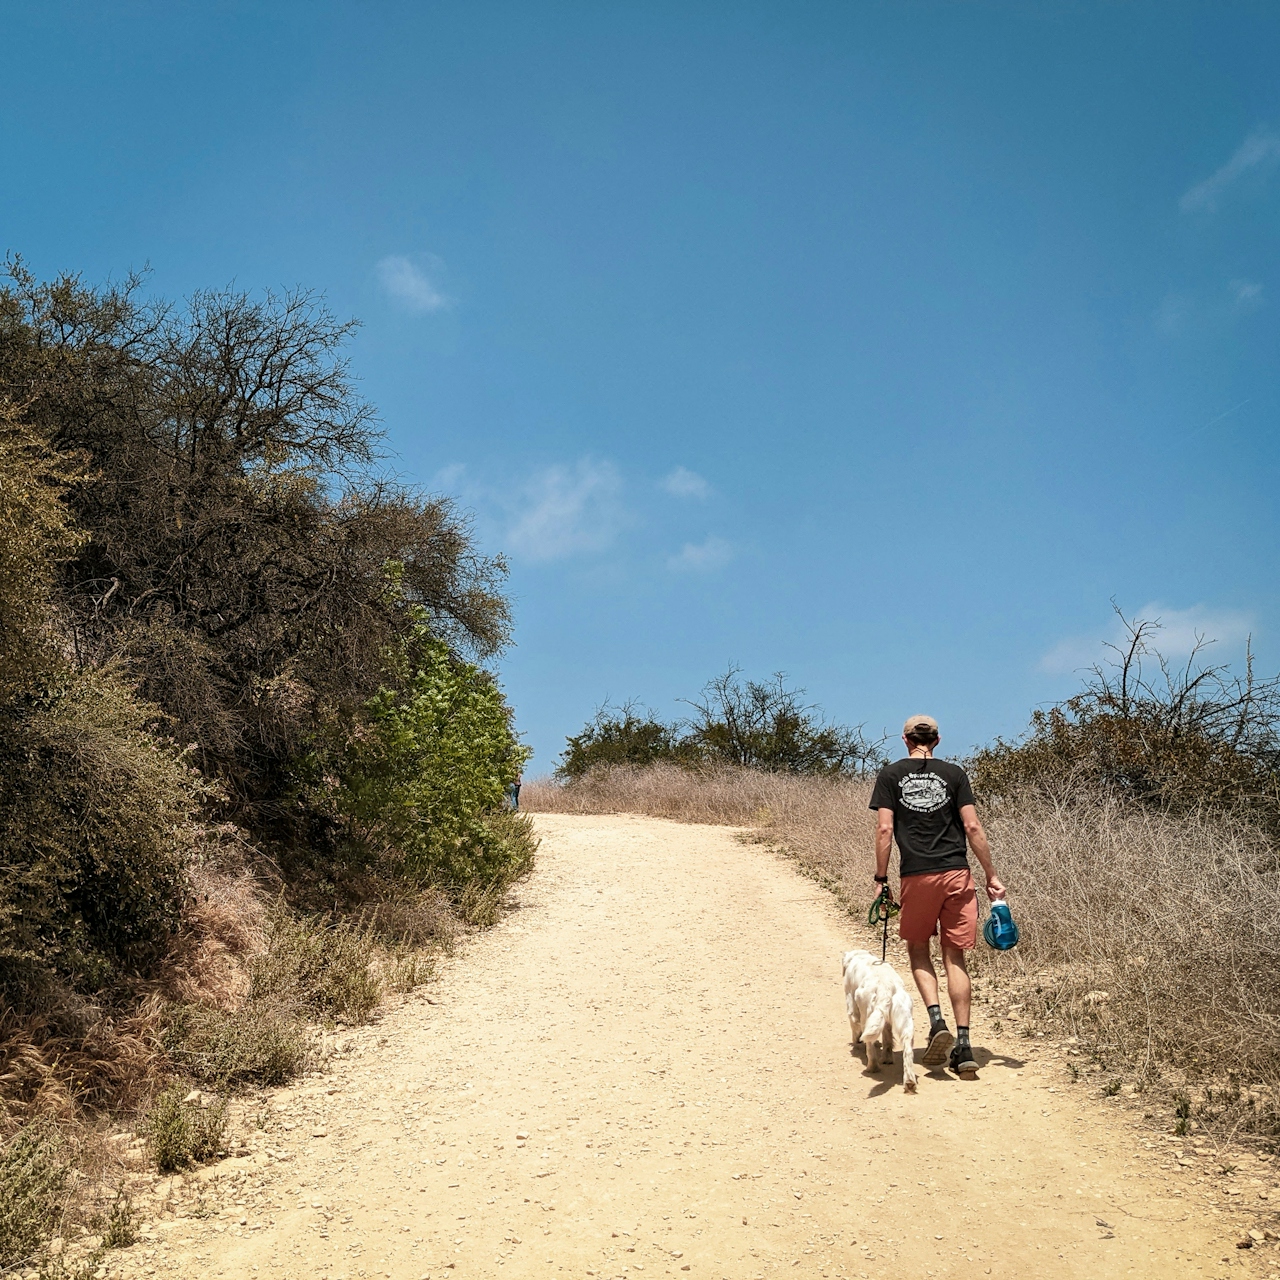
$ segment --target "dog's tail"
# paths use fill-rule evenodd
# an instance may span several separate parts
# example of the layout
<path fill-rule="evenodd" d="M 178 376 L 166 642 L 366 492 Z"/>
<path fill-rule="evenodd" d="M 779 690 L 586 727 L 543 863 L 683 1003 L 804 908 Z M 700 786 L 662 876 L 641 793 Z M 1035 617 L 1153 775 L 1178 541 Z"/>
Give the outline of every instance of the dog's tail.
<path fill-rule="evenodd" d="M 905 991 L 901 990 L 893 995 L 890 1015 L 894 1034 L 899 1046 L 906 1051 L 910 1050 L 914 1036 L 914 1025 L 911 998 Z"/>

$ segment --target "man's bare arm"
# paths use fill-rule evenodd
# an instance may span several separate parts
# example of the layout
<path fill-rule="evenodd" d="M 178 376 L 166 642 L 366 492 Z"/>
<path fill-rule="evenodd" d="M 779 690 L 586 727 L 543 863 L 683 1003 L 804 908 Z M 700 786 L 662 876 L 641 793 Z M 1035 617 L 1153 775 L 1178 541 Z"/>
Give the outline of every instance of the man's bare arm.
<path fill-rule="evenodd" d="M 894 827 L 894 811 L 891 807 L 877 809 L 878 819 L 875 841 L 875 877 L 887 877 Z"/>
<path fill-rule="evenodd" d="M 994 900 L 1005 897 L 1005 888 L 995 873 L 990 851 L 989 841 L 980 822 L 974 805 L 966 805 L 960 808 L 960 816 L 971 850 L 979 862 L 985 875 L 988 897 Z"/>

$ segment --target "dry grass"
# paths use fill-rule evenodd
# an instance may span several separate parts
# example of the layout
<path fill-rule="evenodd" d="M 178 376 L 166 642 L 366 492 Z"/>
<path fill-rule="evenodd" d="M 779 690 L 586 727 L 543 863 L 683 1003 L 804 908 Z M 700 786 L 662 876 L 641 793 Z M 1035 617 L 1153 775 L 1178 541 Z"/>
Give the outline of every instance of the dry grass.
<path fill-rule="evenodd" d="M 164 961 L 159 987 L 165 998 L 180 1003 L 202 1002 L 230 1010 L 249 994 L 248 959 L 266 950 L 270 921 L 266 900 L 257 878 L 244 865 L 227 867 L 204 863 L 191 869 L 191 899 L 184 915 L 183 926 Z"/>
<path fill-rule="evenodd" d="M 579 781 L 564 786 L 546 778 L 528 781 L 521 790 L 521 807 L 530 811 L 584 813 L 635 812 L 679 821 L 738 826 L 786 827 L 797 832 L 816 821 L 810 840 L 847 838 L 852 827 L 861 822 L 871 830 L 867 807 L 871 784 L 759 771 L 725 766 L 692 770 L 662 763 L 641 769 L 621 766 L 591 772 Z"/>
<path fill-rule="evenodd" d="M 189 869 L 190 894 L 168 953 L 152 979 L 92 1001 L 51 983 L 39 1014 L 0 1009 L 0 1202 L 0 1258 L 34 1259 L 50 1277 L 75 1280 L 59 1258 L 43 1256 L 43 1242 L 66 1227 L 100 1232 L 119 1218 L 121 1183 L 137 1171 L 132 1152 L 108 1139 L 112 1129 L 138 1127 L 149 1136 L 146 1152 L 160 1168 L 179 1168 L 217 1151 L 225 1103 L 197 1109 L 181 1102 L 193 1081 L 220 1091 L 282 1084 L 302 1071 L 312 1059 L 317 1033 L 310 1020 L 364 1022 L 390 993 L 407 992 L 431 977 L 434 953 L 450 949 L 468 924 L 456 896 L 437 888 L 383 887 L 344 919 L 297 917 L 276 900 L 278 890 L 233 829 L 212 831 L 196 851 Z M 88 1277 L 99 1263 L 96 1252 L 85 1264 Z M 59 1169 L 68 1176 L 50 1181 L 43 1174 Z"/>
<path fill-rule="evenodd" d="M 1031 792 L 984 815 L 996 861 L 1022 932 L 1022 945 L 1004 956 L 980 947 L 974 961 L 999 1006 L 1014 1007 L 1013 1024 L 1077 1035 L 1097 1064 L 1124 1070 L 1140 1089 L 1162 1080 L 1183 1092 L 1178 1121 L 1184 1129 L 1197 1120 L 1280 1137 L 1280 1113 L 1272 1102 L 1280 1074 L 1280 939 L 1280 858 L 1264 834 L 1235 819 L 1207 814 L 1170 817 L 1101 796 L 1075 795 L 1068 800 Z M 635 812 L 682 821 L 751 827 L 755 838 L 778 845 L 835 892 L 856 917 L 871 898 L 873 824 L 867 806 L 871 785 L 717 769 L 704 774 L 659 765 L 645 770 L 616 768 L 565 786 L 542 780 L 525 785 L 521 803 L 531 810 L 586 813 Z"/>
<path fill-rule="evenodd" d="M 1105 798 L 1069 801 L 1029 795 L 990 814 L 987 823 L 1001 865 L 1008 868 L 1011 896 L 1027 942 L 1004 961 L 1028 971 L 1054 964 L 1052 988 L 1043 992 L 1046 1010 L 1095 1043 L 1113 1048 L 1145 1071 L 1170 1063 L 1195 1076 L 1232 1072 L 1242 1079 L 1273 1081 L 1280 1075 L 1280 944 L 1274 924 L 1280 911 L 1280 867 L 1275 846 L 1258 830 L 1224 815 L 1192 815 L 1173 818 Z"/>

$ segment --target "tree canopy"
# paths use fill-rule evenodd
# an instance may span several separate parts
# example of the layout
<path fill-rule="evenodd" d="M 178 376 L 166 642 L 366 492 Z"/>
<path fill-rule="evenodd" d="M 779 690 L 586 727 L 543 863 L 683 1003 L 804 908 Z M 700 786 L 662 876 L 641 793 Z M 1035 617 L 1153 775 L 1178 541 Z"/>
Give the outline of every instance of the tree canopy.
<path fill-rule="evenodd" d="M 616 708 L 603 704 L 579 734 L 569 738 L 556 772 L 565 779 L 579 778 L 592 768 L 624 764 L 642 766 L 661 760 L 692 767 L 712 763 L 731 764 L 774 772 L 787 772 L 836 777 L 860 776 L 883 761 L 879 743 L 866 738 L 861 727 L 827 723 L 817 707 L 803 702 L 804 690 L 789 687 L 782 672 L 764 681 L 743 680 L 739 669 L 733 667 L 709 681 L 696 699 L 688 700 L 694 715 L 673 723 L 662 723 L 653 711 L 641 711 L 634 701 Z"/>

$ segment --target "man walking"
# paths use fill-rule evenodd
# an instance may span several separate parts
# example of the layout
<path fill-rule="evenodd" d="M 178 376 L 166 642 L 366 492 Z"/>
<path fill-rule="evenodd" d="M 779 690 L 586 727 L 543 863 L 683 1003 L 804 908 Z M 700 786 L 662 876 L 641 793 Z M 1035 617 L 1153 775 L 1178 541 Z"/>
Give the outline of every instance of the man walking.
<path fill-rule="evenodd" d="M 900 937 L 906 942 L 913 975 L 930 1017 L 929 1043 L 921 1060 L 926 1067 L 938 1067 L 950 1056 L 950 1068 L 969 1078 L 977 1071 L 969 1036 L 971 985 L 964 954 L 977 944 L 977 896 L 966 853 L 970 848 L 984 870 L 988 897 L 1001 900 L 1006 892 L 993 867 L 988 840 L 979 821 L 969 780 L 960 766 L 933 758 L 940 739 L 937 721 L 922 714 L 905 721 L 903 737 L 909 756 L 879 770 L 869 807 L 879 812 L 875 844 L 875 882 L 887 887 L 891 845 L 896 839 L 900 858 Z M 954 1037 L 948 1029 L 939 1004 L 938 981 L 931 954 L 931 938 L 940 933 L 942 957 L 957 1033 Z"/>

